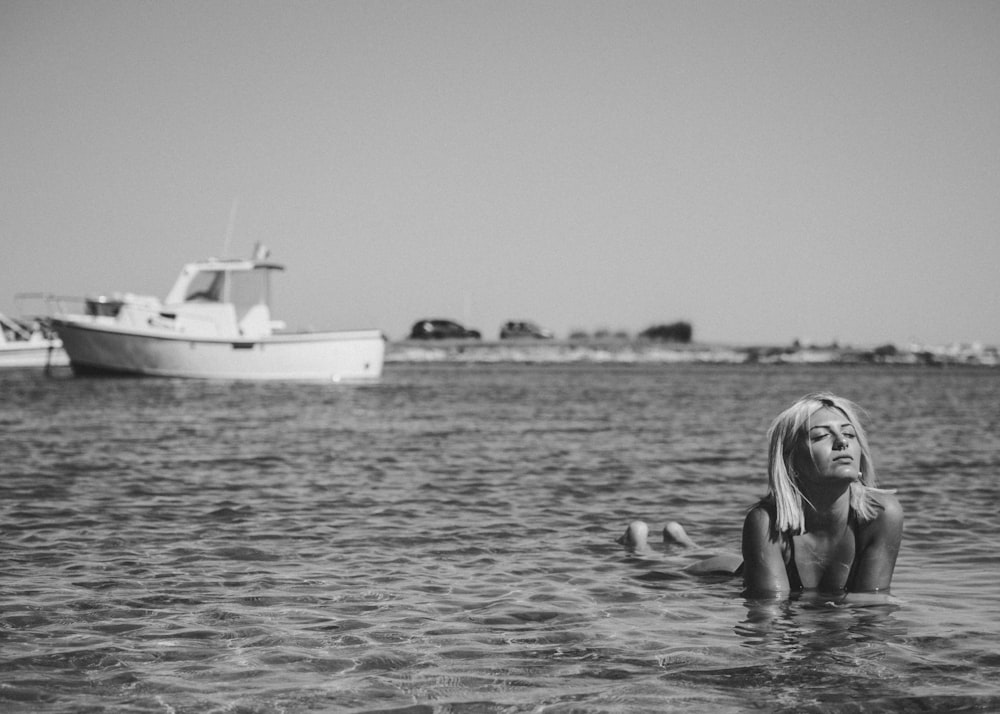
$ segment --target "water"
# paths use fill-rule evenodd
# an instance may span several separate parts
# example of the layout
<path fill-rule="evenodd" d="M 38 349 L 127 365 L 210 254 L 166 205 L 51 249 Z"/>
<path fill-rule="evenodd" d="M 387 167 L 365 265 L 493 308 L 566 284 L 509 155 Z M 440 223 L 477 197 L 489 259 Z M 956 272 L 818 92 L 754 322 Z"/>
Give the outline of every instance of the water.
<path fill-rule="evenodd" d="M 997 510 L 1000 463 L 1000 370 L 828 367 L 392 364 L 376 385 L 229 384 L 160 380 L 89 380 L 17 370 L 0 373 L 3 472 L 0 487 L 0 709 L 11 712 L 502 712 L 991 711 L 1000 709 L 1000 517 Z M 870 433 L 883 485 L 896 487 L 907 514 L 904 540 L 889 605 L 839 608 L 809 600 L 763 606 L 743 600 L 735 579 L 685 576 L 680 555 L 635 559 L 614 542 L 630 519 L 641 516 L 658 530 L 669 517 L 681 520 L 705 549 L 737 550 L 743 510 L 765 489 L 764 429 L 777 412 L 802 393 L 827 388 L 862 402 L 874 417 Z"/>

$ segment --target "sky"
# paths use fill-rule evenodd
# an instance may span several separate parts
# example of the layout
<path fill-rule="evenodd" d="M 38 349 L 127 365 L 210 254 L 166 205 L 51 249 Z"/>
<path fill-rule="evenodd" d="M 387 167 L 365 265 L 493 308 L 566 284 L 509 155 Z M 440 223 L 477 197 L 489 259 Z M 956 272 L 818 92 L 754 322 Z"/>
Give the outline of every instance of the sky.
<path fill-rule="evenodd" d="M 15 293 L 40 292 L 74 296 L 128 292 L 164 297 L 183 263 L 207 257 L 249 257 L 259 241 L 288 269 L 275 278 L 273 315 L 295 329 L 379 328 L 395 341 L 422 317 L 454 318 L 494 339 L 503 320 L 531 319 L 565 337 L 571 331 L 640 331 L 652 325 L 688 321 L 698 342 L 737 344 L 1000 344 L 1000 2 L 671 0 L 331 1 L 0 0 L 0 236 L 0 313 L 17 314 Z"/>

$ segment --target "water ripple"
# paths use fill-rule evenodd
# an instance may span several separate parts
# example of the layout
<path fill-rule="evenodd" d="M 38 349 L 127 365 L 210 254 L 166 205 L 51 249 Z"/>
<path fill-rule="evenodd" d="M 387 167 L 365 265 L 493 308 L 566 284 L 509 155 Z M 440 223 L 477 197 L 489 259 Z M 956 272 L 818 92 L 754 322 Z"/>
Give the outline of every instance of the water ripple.
<path fill-rule="evenodd" d="M 726 711 L 991 710 L 1000 705 L 995 555 L 1000 535 L 996 485 L 1000 380 L 994 371 L 666 366 L 551 366 L 395 367 L 375 386 L 197 384 L 170 380 L 86 380 L 3 375 L 6 470 L 0 488 L 0 707 L 10 711 L 581 711 Z M 632 558 L 613 542 L 630 518 L 643 517 L 656 526 L 679 517 L 705 549 L 736 550 L 744 509 L 764 491 L 764 430 L 771 415 L 793 398 L 823 387 L 863 400 L 873 415 L 871 434 L 883 483 L 898 488 L 908 520 L 890 607 L 834 609 L 805 601 L 763 606 L 742 600 L 732 578 L 696 578 L 679 570 L 686 559 L 661 548 L 645 558 Z"/>

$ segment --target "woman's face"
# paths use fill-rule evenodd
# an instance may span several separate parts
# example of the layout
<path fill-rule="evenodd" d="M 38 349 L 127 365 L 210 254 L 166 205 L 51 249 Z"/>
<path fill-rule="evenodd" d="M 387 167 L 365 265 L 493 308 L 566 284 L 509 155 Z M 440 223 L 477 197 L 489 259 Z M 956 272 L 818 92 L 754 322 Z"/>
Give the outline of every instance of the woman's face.
<path fill-rule="evenodd" d="M 800 481 L 821 480 L 842 480 L 853 481 L 859 478 L 861 466 L 861 449 L 856 430 L 844 413 L 833 407 L 823 407 L 811 415 L 805 436 L 801 437 L 793 456 L 793 465 Z"/>

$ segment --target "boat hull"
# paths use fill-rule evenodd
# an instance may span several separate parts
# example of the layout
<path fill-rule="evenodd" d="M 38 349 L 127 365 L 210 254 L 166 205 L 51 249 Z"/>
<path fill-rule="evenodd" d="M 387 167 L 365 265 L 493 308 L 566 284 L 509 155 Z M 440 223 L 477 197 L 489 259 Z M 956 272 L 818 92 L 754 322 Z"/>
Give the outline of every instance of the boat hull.
<path fill-rule="evenodd" d="M 385 338 L 379 330 L 342 331 L 315 333 L 281 333 L 255 339 L 192 338 L 173 334 L 127 330 L 108 325 L 88 324 L 85 319 L 55 318 L 52 323 L 60 338 L 74 373 L 82 375 L 125 375 L 203 379 L 258 380 L 349 381 L 378 379 L 384 364 Z"/>
<path fill-rule="evenodd" d="M 47 344 L 32 342 L 18 343 L 20 342 L 6 343 L 0 346 L 0 368 L 51 367 L 59 366 L 63 367 L 69 364 L 68 356 L 57 341 L 51 341 Z"/>

